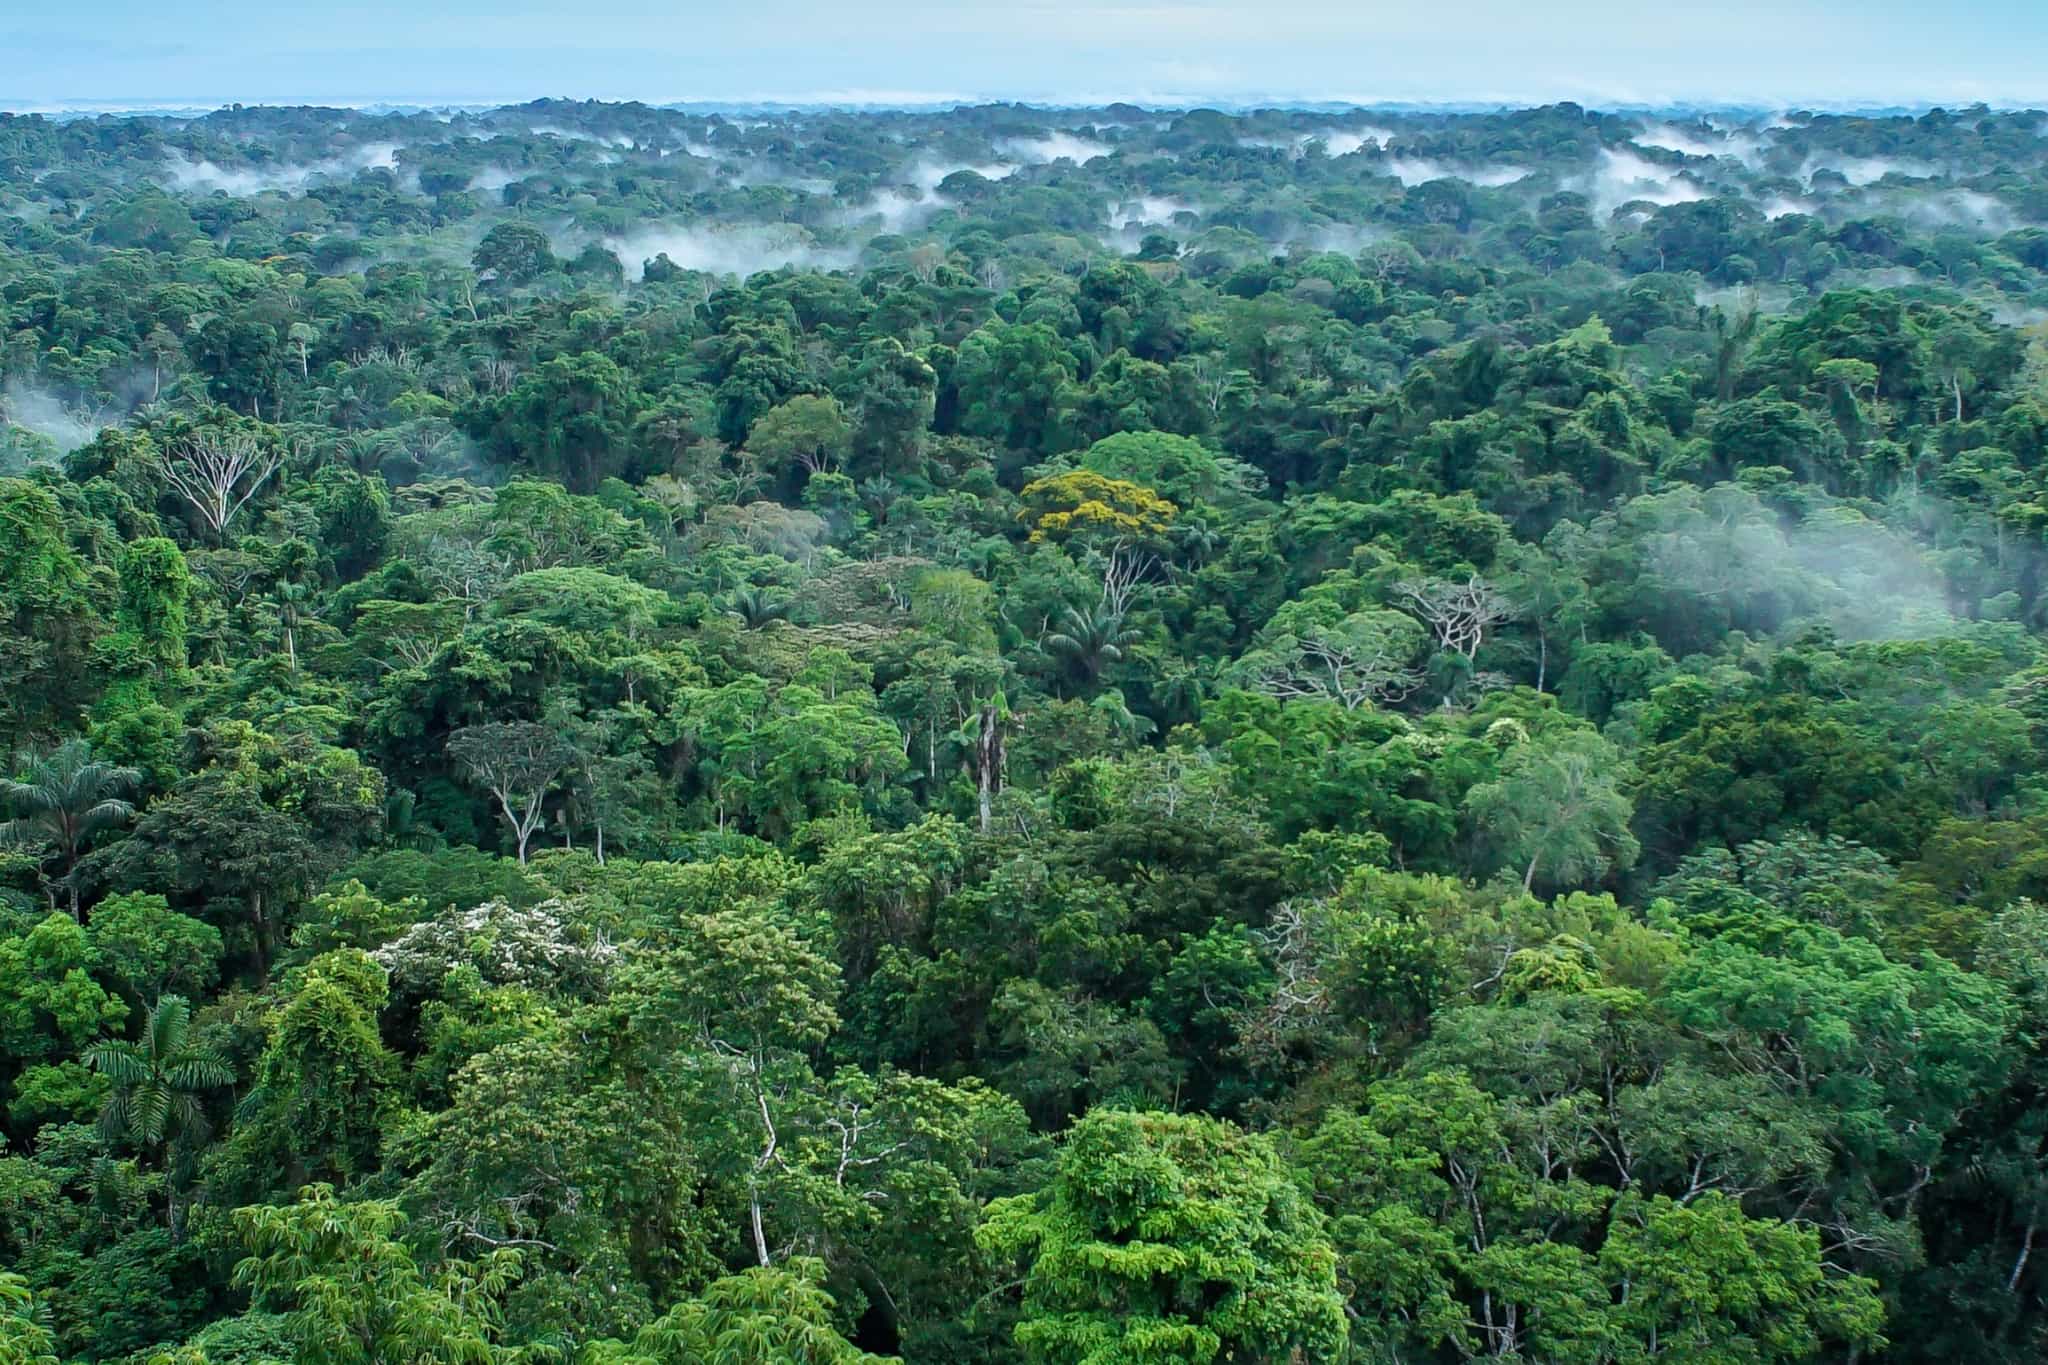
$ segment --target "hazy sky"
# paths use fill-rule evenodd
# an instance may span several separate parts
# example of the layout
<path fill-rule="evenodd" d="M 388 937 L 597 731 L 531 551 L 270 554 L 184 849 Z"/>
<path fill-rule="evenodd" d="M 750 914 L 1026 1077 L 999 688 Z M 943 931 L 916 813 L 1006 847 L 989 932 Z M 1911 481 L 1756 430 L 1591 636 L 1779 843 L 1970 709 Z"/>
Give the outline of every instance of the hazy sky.
<path fill-rule="evenodd" d="M 288 6 L 273 0 L 75 0 L 14 6 L 0 21 L 0 108 L 133 102 L 500 102 L 540 97 L 891 102 L 984 97 L 1171 102 L 1246 95 L 1367 101 L 1579 99 L 1591 103 L 1708 99 L 1765 103 L 1850 101 L 2048 104 L 2048 0 L 1728 0 L 1659 5 L 1633 0 L 1208 0 L 1090 4 L 1089 0 L 667 0 L 411 0 Z"/>

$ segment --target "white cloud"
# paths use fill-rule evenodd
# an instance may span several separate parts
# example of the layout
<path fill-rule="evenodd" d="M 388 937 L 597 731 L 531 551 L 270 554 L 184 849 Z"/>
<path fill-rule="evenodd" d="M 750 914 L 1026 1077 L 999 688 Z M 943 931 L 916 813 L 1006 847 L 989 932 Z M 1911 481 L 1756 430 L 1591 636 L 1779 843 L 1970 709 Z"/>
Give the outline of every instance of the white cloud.
<path fill-rule="evenodd" d="M 1108 144 L 1060 131 L 1049 131 L 1041 136 L 1001 139 L 996 144 L 997 150 L 1026 164 L 1042 164 L 1064 159 L 1083 164 L 1096 157 L 1107 155 L 1112 149 Z"/>
<path fill-rule="evenodd" d="M 747 275 L 788 265 L 821 270 L 847 268 L 858 258 L 853 249 L 822 247 L 801 230 L 783 225 L 722 228 L 646 225 L 623 235 L 604 238 L 602 244 L 622 261 L 628 279 L 640 280 L 647 262 L 662 254 L 678 267 L 720 275 Z"/>
<path fill-rule="evenodd" d="M 1696 201 L 1707 197 L 1707 191 L 1688 174 L 1661 166 L 1629 151 L 1604 148 L 1597 155 L 1594 169 L 1583 182 L 1587 196 L 1600 216 L 1605 217 L 1624 204 L 1641 201 L 1661 207 Z"/>
<path fill-rule="evenodd" d="M 365 169 L 396 169 L 397 144 L 366 144 L 342 155 L 316 162 L 267 167 L 224 167 L 210 160 L 194 159 L 180 152 L 172 152 L 164 167 L 171 187 L 180 191 L 206 193 L 221 191 L 235 197 L 246 197 L 272 190 L 295 192 L 323 179 L 346 179 Z"/>
<path fill-rule="evenodd" d="M 1863 157 L 1834 154 L 1814 154 L 1807 158 L 1801 169 L 1801 177 L 1811 183 L 1815 175 L 1824 171 L 1836 172 L 1853 187 L 1862 187 L 1876 182 L 1891 174 L 1912 178 L 1929 178 L 1938 174 L 1937 168 L 1926 162 L 1882 157 Z"/>
<path fill-rule="evenodd" d="M 1435 180 L 1453 179 L 1484 187 L 1495 188 L 1519 182 L 1530 173 L 1525 169 L 1505 166 L 1456 166 L 1435 159 L 1414 157 L 1390 157 L 1385 164 L 1387 172 L 1409 187 Z"/>

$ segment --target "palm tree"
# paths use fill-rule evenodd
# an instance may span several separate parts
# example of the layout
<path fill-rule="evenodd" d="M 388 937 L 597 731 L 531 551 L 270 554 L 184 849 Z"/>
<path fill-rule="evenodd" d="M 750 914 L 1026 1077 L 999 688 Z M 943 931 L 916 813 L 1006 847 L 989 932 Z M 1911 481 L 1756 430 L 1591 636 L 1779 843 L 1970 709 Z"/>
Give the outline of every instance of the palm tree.
<path fill-rule="evenodd" d="M 747 586 L 736 590 L 728 600 L 727 613 L 740 619 L 747 630 L 763 629 L 777 620 L 787 621 L 791 614 L 791 602 L 757 587 Z"/>
<path fill-rule="evenodd" d="M 1047 633 L 1040 643 L 1047 653 L 1065 658 L 1077 668 L 1085 686 L 1092 686 L 1107 666 L 1123 659 L 1126 650 L 1142 638 L 1141 632 L 1127 625 L 1125 614 L 1105 604 L 1099 604 L 1085 612 L 1070 606 L 1063 613 L 1060 630 Z"/>
<path fill-rule="evenodd" d="M 147 1012 L 140 1041 L 106 1039 L 86 1049 L 82 1055 L 88 1066 L 110 1079 L 114 1087 L 100 1117 L 101 1132 L 110 1139 L 126 1139 L 147 1151 L 179 1138 L 203 1139 L 206 1127 L 200 1096 L 204 1091 L 231 1084 L 236 1076 L 230 1064 L 220 1054 L 190 1040 L 191 1005 L 184 997 L 166 994 Z M 174 1234 L 177 1230 L 174 1180 L 167 1214 Z"/>
<path fill-rule="evenodd" d="M 79 858 L 96 833 L 124 822 L 134 814 L 134 806 L 120 795 L 143 781 L 141 771 L 94 760 L 88 741 L 73 738 L 46 755 L 32 755 L 21 761 L 22 779 L 0 778 L 0 803 L 17 814 L 0 825 L 0 844 L 17 845 L 52 844 L 63 870 L 51 883 L 68 887 L 71 913 L 82 920 L 74 873 Z"/>
<path fill-rule="evenodd" d="M 308 619 L 308 609 L 313 599 L 312 589 L 302 582 L 284 581 L 277 584 L 272 592 L 285 645 L 289 671 L 294 677 L 298 674 L 296 640 L 300 629 Z"/>

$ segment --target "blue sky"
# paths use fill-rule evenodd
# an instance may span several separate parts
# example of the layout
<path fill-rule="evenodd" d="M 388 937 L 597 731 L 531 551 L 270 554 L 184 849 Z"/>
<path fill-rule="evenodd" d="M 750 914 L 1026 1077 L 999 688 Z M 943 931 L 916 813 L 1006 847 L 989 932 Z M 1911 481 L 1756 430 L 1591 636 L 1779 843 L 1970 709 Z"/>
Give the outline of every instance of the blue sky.
<path fill-rule="evenodd" d="M 1117 0 L 903 0 L 885 5 L 857 0 L 577 0 L 456 0 L 288 6 L 273 0 L 218 0 L 189 6 L 131 0 L 68 0 L 0 13 L 0 109 L 159 102 L 504 102 L 538 97 L 881 102 L 990 97 L 1169 103 L 1258 96 L 1359 101 L 1538 101 L 1569 97 L 1594 104 L 1704 100 L 1768 104 L 1969 102 L 2048 105 L 2048 0 L 1743 0 L 1663 6 L 1618 0 Z"/>

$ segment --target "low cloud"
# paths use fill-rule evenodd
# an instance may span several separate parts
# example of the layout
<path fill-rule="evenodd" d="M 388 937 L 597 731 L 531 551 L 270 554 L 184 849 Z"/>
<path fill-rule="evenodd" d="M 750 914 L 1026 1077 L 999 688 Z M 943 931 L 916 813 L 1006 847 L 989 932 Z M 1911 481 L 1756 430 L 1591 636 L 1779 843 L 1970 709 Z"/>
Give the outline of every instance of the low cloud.
<path fill-rule="evenodd" d="M 1807 157 L 1801 168 L 1800 177 L 1811 186 L 1816 175 L 1826 172 L 1838 173 L 1851 187 L 1861 187 L 1875 183 L 1890 175 L 1919 179 L 1932 178 L 1940 172 L 1929 163 L 1907 159 L 1847 156 L 1828 153 L 1817 153 Z"/>
<path fill-rule="evenodd" d="M 0 397 L 0 425 L 19 427 L 42 436 L 54 444 L 60 453 L 66 453 L 92 440 L 100 429 L 99 425 L 70 410 L 55 396 L 41 390 L 17 383 L 10 383 Z"/>
<path fill-rule="evenodd" d="M 625 234 L 602 239 L 602 245 L 620 259 L 628 279 L 641 280 L 646 263 L 664 254 L 676 267 L 718 275 L 745 276 L 786 266 L 823 270 L 847 268 L 854 264 L 858 253 L 850 248 L 823 247 L 800 229 L 784 225 L 720 228 L 647 225 Z"/>
<path fill-rule="evenodd" d="M 525 178 L 524 173 L 506 167 L 492 166 L 478 172 L 468 181 L 467 190 L 496 193 Z"/>
<path fill-rule="evenodd" d="M 622 150 L 634 150 L 637 145 L 634 139 L 622 134 L 601 134 L 549 124 L 536 124 L 530 130 L 533 135 L 554 137 L 570 140 L 590 142 Z"/>
<path fill-rule="evenodd" d="M 1662 166 L 1629 151 L 1604 148 L 1597 155 L 1595 165 L 1585 182 L 1585 192 L 1600 216 L 1605 217 L 1626 204 L 1642 202 L 1663 207 L 1706 199 L 1707 191 L 1687 173 Z"/>
<path fill-rule="evenodd" d="M 364 144 L 350 152 L 316 162 L 262 167 L 224 167 L 208 159 L 197 159 L 174 151 L 164 165 L 170 188 L 185 192 L 202 193 L 222 192 L 234 197 L 246 197 L 271 191 L 298 192 L 320 180 L 347 179 L 364 170 L 397 168 L 397 143 Z"/>
<path fill-rule="evenodd" d="M 1729 157 L 1748 163 L 1754 160 L 1762 145 L 1757 138 L 1742 132 L 1725 130 L 1711 126 L 1695 131 L 1668 124 L 1652 123 L 1631 139 L 1637 146 L 1673 152 L 1692 157 Z"/>
<path fill-rule="evenodd" d="M 1197 212 L 1196 206 L 1188 201 L 1173 196 L 1141 196 L 1113 206 L 1110 213 L 1110 226 L 1120 231 L 1147 226 L 1171 226 L 1177 214 Z"/>
<path fill-rule="evenodd" d="M 1050 131 L 1040 136 L 997 140 L 995 145 L 998 151 L 1025 164 L 1043 164 L 1065 159 L 1082 165 L 1091 159 L 1109 154 L 1113 150 L 1108 144 L 1064 132 Z"/>
<path fill-rule="evenodd" d="M 1410 187 L 1437 180 L 1456 180 L 1482 187 L 1495 188 L 1515 183 L 1527 177 L 1531 172 L 1520 168 L 1505 166 L 1456 166 L 1430 158 L 1392 157 L 1385 162 L 1386 172 L 1398 178 L 1404 186 Z"/>

